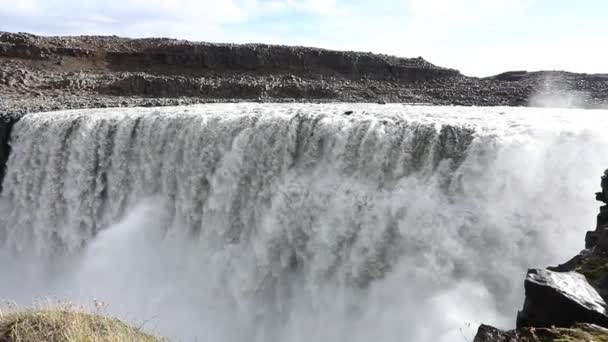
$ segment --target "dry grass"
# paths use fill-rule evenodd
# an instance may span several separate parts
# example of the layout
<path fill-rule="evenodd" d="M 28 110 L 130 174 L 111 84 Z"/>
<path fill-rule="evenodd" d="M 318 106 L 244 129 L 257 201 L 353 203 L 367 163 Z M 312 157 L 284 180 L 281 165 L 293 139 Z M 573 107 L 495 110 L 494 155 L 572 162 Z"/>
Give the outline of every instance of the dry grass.
<path fill-rule="evenodd" d="M 578 324 L 571 328 L 525 328 L 518 331 L 514 340 L 524 342 L 608 342 L 608 330 L 604 328 L 590 324 Z"/>
<path fill-rule="evenodd" d="M 92 314 L 72 305 L 61 305 L 59 306 L 24 310 L 13 307 L 5 311 L 0 311 L 0 342 L 110 342 L 129 341 L 154 342 L 167 340 L 144 333 L 138 328 L 133 327 L 107 315 L 99 313 Z"/>

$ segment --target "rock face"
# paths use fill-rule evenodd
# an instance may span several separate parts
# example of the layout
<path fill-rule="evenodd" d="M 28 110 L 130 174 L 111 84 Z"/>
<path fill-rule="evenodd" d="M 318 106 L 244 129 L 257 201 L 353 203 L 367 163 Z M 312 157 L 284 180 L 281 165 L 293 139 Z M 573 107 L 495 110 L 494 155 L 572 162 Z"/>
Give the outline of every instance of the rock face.
<path fill-rule="evenodd" d="M 0 193 L 2 190 L 2 181 L 4 177 L 6 169 L 6 164 L 8 160 L 11 149 L 9 142 L 11 131 L 16 119 L 8 117 L 3 117 L 5 118 L 0 118 Z"/>
<path fill-rule="evenodd" d="M 556 272 L 539 269 L 533 269 L 528 271 L 524 286 L 525 286 L 526 297 L 523 310 L 517 314 L 517 327 L 569 327 L 577 323 L 590 323 L 608 327 L 608 317 L 606 313 L 606 304 L 595 289 L 589 284 L 584 276 L 576 272 Z"/>
<path fill-rule="evenodd" d="M 337 51 L 315 48 L 257 44 L 217 44 L 158 38 L 144 39 L 130 39 L 115 37 L 43 37 L 22 33 L 0 32 L 0 55 L 37 60 L 48 60 L 75 57 L 93 62 L 102 61 L 110 70 L 133 72 L 151 72 L 155 74 L 208 75 L 212 73 L 223 73 L 240 74 L 244 73 L 313 75 L 338 76 L 352 79 L 367 78 L 379 80 L 390 80 L 406 82 L 421 81 L 459 76 L 458 70 L 438 67 L 420 58 L 405 58 L 361 52 Z"/>
<path fill-rule="evenodd" d="M 600 207 L 600 211 L 597 217 L 596 230 L 587 232 L 585 239 L 585 248 L 590 249 L 596 249 L 600 251 L 608 252 L 608 205 L 604 205 Z M 602 191 L 596 193 L 596 200 L 600 201 L 606 204 L 608 203 L 608 168 L 602 176 L 600 184 Z"/>

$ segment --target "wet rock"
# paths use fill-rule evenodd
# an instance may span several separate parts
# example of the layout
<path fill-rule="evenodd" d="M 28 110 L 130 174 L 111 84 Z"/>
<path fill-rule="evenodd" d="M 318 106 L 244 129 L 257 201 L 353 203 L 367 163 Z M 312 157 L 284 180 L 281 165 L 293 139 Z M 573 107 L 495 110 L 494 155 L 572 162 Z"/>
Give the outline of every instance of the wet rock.
<path fill-rule="evenodd" d="M 13 127 L 17 120 L 15 118 L 7 117 L 2 117 L 0 120 L 0 193 L 2 190 L 2 184 L 3 178 L 5 174 L 6 168 L 6 164 L 10 155 L 11 147 L 9 143 L 10 137 L 11 132 Z"/>
<path fill-rule="evenodd" d="M 531 269 L 528 273 L 524 284 L 526 296 L 523 309 L 517 314 L 517 327 L 568 327 L 578 323 L 591 323 L 606 327 L 608 323 L 608 317 L 606 313 L 606 304 L 595 289 L 589 284 L 584 276 L 576 272 L 554 272 L 549 270 Z"/>

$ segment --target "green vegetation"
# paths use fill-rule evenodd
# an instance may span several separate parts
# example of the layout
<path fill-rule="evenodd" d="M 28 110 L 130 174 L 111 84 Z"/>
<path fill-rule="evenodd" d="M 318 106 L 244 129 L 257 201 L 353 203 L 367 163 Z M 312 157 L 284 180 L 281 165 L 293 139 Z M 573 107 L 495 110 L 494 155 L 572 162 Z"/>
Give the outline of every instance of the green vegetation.
<path fill-rule="evenodd" d="M 608 276 L 608 255 L 592 255 L 582 260 L 575 270 L 580 273 L 584 275 L 589 283 L 593 286 L 597 288 L 600 282 L 604 277 Z"/>
<path fill-rule="evenodd" d="M 91 314 L 69 307 L 58 308 L 23 310 L 11 310 L 7 312 L 0 312 L 0 342 L 39 342 L 43 341 L 52 342 L 120 342 L 124 341 L 145 342 L 156 342 L 165 340 L 143 333 L 140 329 L 132 327 L 114 318 L 100 314 Z"/>

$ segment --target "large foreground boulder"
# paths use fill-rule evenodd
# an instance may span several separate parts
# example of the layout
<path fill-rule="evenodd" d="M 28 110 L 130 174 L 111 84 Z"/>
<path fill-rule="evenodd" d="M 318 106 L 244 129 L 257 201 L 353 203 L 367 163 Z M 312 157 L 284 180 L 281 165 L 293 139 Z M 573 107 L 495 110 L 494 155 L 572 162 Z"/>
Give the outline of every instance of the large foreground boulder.
<path fill-rule="evenodd" d="M 582 274 L 575 272 L 556 272 L 539 269 L 530 269 L 527 274 L 524 286 L 526 295 L 523 309 L 517 314 L 517 327 L 570 327 L 577 323 L 590 323 L 608 328 L 608 317 L 605 302 L 594 288 L 590 285 Z"/>

